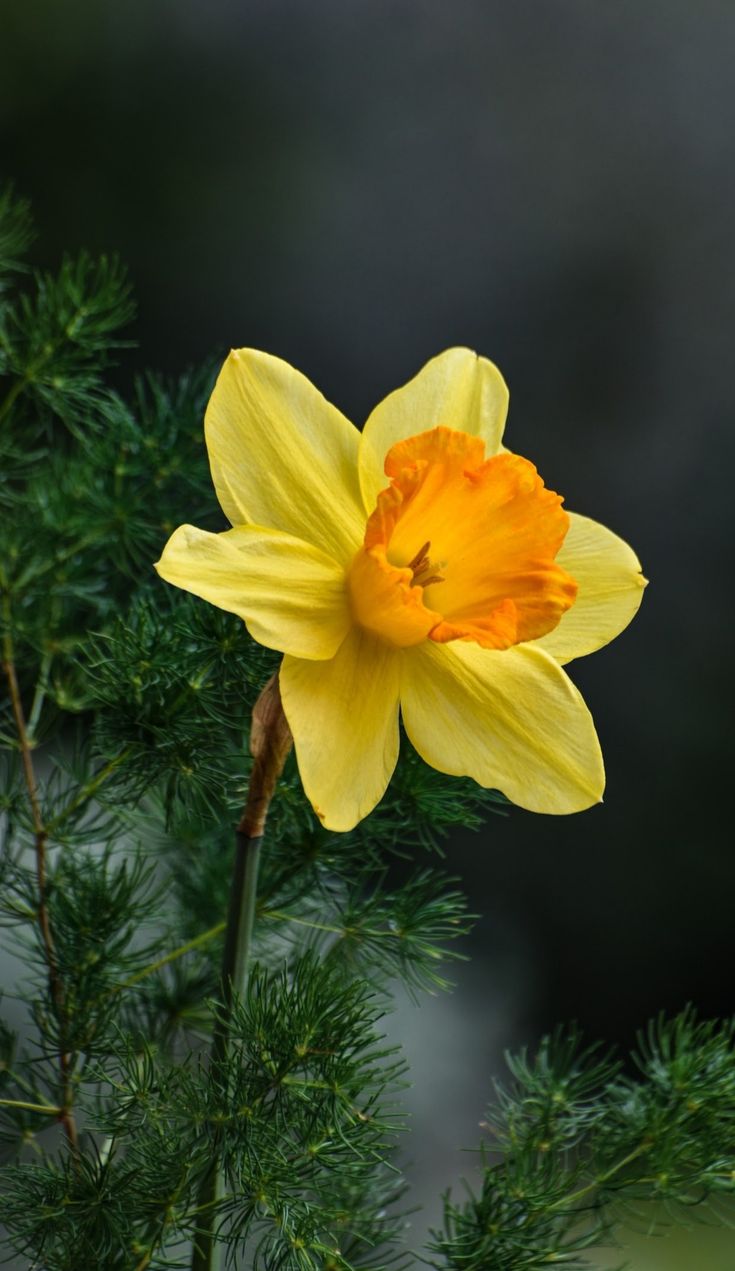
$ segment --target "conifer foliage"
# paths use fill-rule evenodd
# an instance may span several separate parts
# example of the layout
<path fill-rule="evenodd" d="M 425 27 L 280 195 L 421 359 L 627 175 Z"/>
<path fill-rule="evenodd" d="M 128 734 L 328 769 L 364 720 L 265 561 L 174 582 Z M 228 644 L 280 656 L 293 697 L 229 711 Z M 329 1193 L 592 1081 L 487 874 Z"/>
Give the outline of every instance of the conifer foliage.
<path fill-rule="evenodd" d="M 0 1023 L 0 1211 L 6 1256 L 45 1271 L 188 1267 L 201 1225 L 201 1187 L 215 1157 L 227 1185 L 216 1205 L 216 1231 L 231 1266 L 291 1270 L 408 1267 L 419 1255 L 408 1250 L 403 1181 L 395 1163 L 405 1069 L 380 1026 L 396 980 L 415 992 L 446 985 L 446 968 L 470 922 L 462 894 L 430 856 L 453 825 L 479 827 L 489 814 L 508 811 L 502 797 L 430 770 L 405 745 L 389 793 L 373 814 L 348 835 L 329 834 L 312 815 L 290 759 L 272 806 L 257 902 L 254 965 L 245 999 L 235 1005 L 225 1063 L 209 1064 L 206 1045 L 219 1011 L 218 979 L 234 834 L 248 779 L 247 736 L 252 705 L 277 664 L 277 656 L 252 642 L 240 620 L 160 584 L 150 567 L 173 527 L 183 521 L 222 529 L 205 458 L 201 420 L 213 377 L 211 366 L 170 381 L 147 375 L 124 398 L 106 383 L 105 372 L 123 346 L 133 307 L 125 272 L 115 258 L 65 258 L 56 274 L 30 274 L 22 263 L 32 236 L 28 207 L 8 189 L 0 197 L 0 590 L 3 674 L 0 689 L 0 906 L 6 942 L 22 959 L 15 995 L 27 1004 L 26 1042 Z M 496 1093 L 480 1191 L 461 1204 L 447 1198 L 445 1224 L 426 1255 L 436 1267 L 520 1271 L 556 1262 L 583 1268 L 585 1249 L 606 1237 L 623 1200 L 659 1197 L 686 1207 L 732 1191 L 735 1174 L 735 1069 L 732 1027 L 699 1023 L 691 1014 L 653 1027 L 642 1046 L 635 1080 L 561 1033 L 511 1062 L 512 1085 Z"/>

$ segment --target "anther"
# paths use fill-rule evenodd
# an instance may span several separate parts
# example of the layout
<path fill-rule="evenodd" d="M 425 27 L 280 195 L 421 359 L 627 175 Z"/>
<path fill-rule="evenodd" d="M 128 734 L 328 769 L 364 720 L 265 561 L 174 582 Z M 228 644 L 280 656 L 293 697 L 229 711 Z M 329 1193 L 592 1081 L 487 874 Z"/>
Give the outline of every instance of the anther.
<path fill-rule="evenodd" d="M 413 583 L 425 587 L 432 584 L 446 581 L 440 574 L 431 572 L 433 567 L 428 555 L 431 544 L 429 540 L 422 546 L 407 566 L 413 571 Z M 430 575 L 424 578 L 425 573 Z"/>
<path fill-rule="evenodd" d="M 409 563 L 407 567 L 415 571 L 419 569 L 424 562 L 428 554 L 429 549 L 431 545 L 430 541 L 426 541 L 417 553 L 413 559 Z"/>

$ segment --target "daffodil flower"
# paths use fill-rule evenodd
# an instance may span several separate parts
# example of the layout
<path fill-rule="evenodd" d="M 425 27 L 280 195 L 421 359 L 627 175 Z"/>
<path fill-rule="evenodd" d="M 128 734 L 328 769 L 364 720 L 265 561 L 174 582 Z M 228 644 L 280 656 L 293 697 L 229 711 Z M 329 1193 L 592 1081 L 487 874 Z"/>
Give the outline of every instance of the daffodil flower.
<path fill-rule="evenodd" d="M 326 828 L 348 831 L 379 803 L 395 766 L 399 747 L 399 712 L 409 740 L 428 763 L 444 773 L 469 776 L 530 811 L 568 814 L 600 801 L 604 784 L 602 756 L 590 712 L 562 666 L 605 645 L 630 622 L 640 603 L 644 581 L 631 547 L 595 521 L 562 510 L 560 496 L 546 489 L 533 464 L 501 446 L 509 393 L 496 366 L 464 348 L 443 352 L 374 409 L 361 433 L 302 375 L 279 358 L 248 349 L 232 351 L 222 370 L 206 412 L 205 431 L 215 489 L 232 529 L 216 535 L 185 524 L 173 533 L 156 568 L 164 579 L 242 617 L 255 640 L 284 654 L 280 672 L 281 693 L 305 792 Z"/>

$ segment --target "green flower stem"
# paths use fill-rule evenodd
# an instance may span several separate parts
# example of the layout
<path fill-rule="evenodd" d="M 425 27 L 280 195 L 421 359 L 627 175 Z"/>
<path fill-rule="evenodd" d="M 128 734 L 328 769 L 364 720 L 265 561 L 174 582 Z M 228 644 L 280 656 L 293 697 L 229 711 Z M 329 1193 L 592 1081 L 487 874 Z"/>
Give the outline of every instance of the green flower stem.
<path fill-rule="evenodd" d="M 254 926 L 258 871 L 263 835 L 251 838 L 238 829 L 236 833 L 236 850 L 223 957 L 222 980 L 224 1011 L 218 1016 L 213 1035 L 213 1060 L 217 1062 L 226 1055 L 227 1030 L 225 1019 L 229 1016 L 234 998 L 244 996 L 247 985 L 250 952 Z"/>
<path fill-rule="evenodd" d="M 250 745 L 253 762 L 245 808 L 236 832 L 236 846 L 224 947 L 220 990 L 222 1003 L 215 1020 L 211 1053 L 211 1069 L 216 1082 L 222 1086 L 218 1076 L 224 1069 L 228 1053 L 230 1021 L 233 1002 L 245 996 L 255 917 L 259 860 L 267 811 L 291 744 L 291 737 L 282 708 L 277 676 L 273 676 L 265 687 L 253 711 Z M 190 1271 L 221 1271 L 224 1250 L 215 1235 L 217 1205 L 224 1191 L 224 1175 L 219 1160 L 221 1145 L 216 1134 L 212 1143 L 212 1166 L 202 1183 L 197 1209 L 205 1214 L 196 1236 Z"/>
<path fill-rule="evenodd" d="M 214 1075 L 224 1065 L 228 1049 L 230 1016 L 234 999 L 245 994 L 254 925 L 259 861 L 263 836 L 249 837 L 238 827 L 236 834 L 236 848 L 225 937 L 221 979 L 221 1007 L 216 1017 L 211 1048 L 211 1065 Z M 224 1191 L 224 1178 L 216 1163 L 217 1142 L 213 1144 L 215 1163 L 205 1179 L 199 1195 L 199 1208 L 204 1210 L 205 1216 L 196 1241 L 191 1266 L 193 1271 L 217 1271 L 221 1264 L 222 1247 L 216 1241 L 214 1233 L 215 1219 L 214 1210 Z"/>

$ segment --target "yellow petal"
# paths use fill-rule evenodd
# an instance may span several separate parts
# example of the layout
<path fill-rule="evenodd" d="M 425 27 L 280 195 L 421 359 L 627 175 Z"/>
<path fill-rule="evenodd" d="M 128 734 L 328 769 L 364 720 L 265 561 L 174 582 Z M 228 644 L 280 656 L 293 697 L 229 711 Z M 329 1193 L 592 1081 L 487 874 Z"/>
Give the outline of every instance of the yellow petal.
<path fill-rule="evenodd" d="M 628 544 L 602 525 L 578 514 L 570 513 L 570 527 L 556 560 L 578 583 L 577 599 L 552 632 L 533 642 L 562 663 L 595 651 L 615 638 L 630 622 L 639 608 L 646 583 L 637 557 Z"/>
<path fill-rule="evenodd" d="M 488 650 L 471 643 L 459 642 L 442 646 L 429 643 L 402 653 L 401 705 L 406 731 L 413 745 L 430 765 L 448 774 L 470 776 L 482 786 L 501 790 L 511 801 L 531 811 L 560 814 L 582 810 L 599 801 L 605 784 L 602 758 L 592 719 L 577 689 L 553 659 L 532 645 L 523 645 L 504 651 Z"/>
<path fill-rule="evenodd" d="M 350 559 L 362 539 L 364 523 L 357 478 L 358 431 L 304 376 L 280 359 L 251 349 L 233 350 L 224 365 L 207 408 L 205 430 L 213 479 L 221 506 L 233 526 L 249 523 L 264 525 L 296 535 L 341 560 Z"/>
<path fill-rule="evenodd" d="M 292 536 L 254 526 L 244 526 L 216 535 L 185 524 L 173 532 L 155 569 L 167 581 L 243 618 L 252 636 L 263 645 L 307 659 L 329 659 L 334 655 L 350 627 L 344 568 L 316 548 Z"/>
<path fill-rule="evenodd" d="M 465 348 L 452 348 L 435 357 L 407 384 L 393 392 L 376 407 L 365 424 L 360 445 L 360 483 L 366 511 L 372 513 L 379 492 L 388 484 L 383 467 L 388 450 L 397 442 L 441 425 L 484 439 L 486 458 L 496 454 L 500 447 L 508 406 L 508 390 L 500 373 L 493 363 Z"/>
<path fill-rule="evenodd" d="M 398 711 L 400 653 L 355 627 L 331 661 L 317 664 L 286 656 L 279 675 L 284 710 L 293 735 L 298 766 L 304 790 L 326 828 L 338 831 L 350 830 L 375 807 L 383 795 L 395 767 L 399 746 Z"/>

